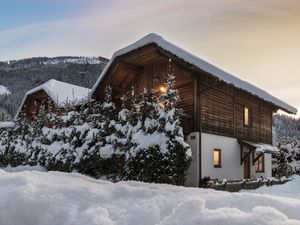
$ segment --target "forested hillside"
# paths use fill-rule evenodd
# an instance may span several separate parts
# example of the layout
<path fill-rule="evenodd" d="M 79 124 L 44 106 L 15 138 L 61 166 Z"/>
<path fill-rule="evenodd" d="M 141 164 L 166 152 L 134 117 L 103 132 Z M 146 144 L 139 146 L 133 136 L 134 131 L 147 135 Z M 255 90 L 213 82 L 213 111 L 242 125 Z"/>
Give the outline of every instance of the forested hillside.
<path fill-rule="evenodd" d="M 56 57 L 54 58 L 40 57 L 38 58 L 34 58 L 19 60 L 14 60 L 6 62 L 0 62 L 0 85 L 3 90 L 7 89 L 8 93 L 0 94 L 0 121 L 13 116 L 17 110 L 24 96 L 25 92 L 33 88 L 42 84 L 50 79 L 54 79 L 90 88 L 93 86 L 108 61 L 107 59 L 100 57 L 86 58 L 88 57 Z"/>
<path fill-rule="evenodd" d="M 288 137 L 291 138 L 295 138 L 300 139 L 300 119 L 285 115 L 277 114 L 273 116 L 273 135 L 275 143 L 278 142 L 279 139 Z"/>
<path fill-rule="evenodd" d="M 273 176 L 287 176 L 295 173 L 300 174 L 300 118 L 294 118 L 289 116 L 277 114 L 273 118 L 273 144 L 277 146 L 280 150 L 278 154 L 273 155 Z"/>

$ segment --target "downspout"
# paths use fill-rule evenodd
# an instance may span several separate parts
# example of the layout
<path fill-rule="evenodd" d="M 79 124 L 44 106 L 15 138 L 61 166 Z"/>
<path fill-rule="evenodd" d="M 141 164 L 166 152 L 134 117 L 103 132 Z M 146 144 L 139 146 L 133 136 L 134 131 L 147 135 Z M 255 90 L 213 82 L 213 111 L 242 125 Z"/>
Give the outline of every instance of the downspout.
<path fill-rule="evenodd" d="M 202 127 L 202 94 L 211 89 L 215 87 L 218 83 L 219 79 L 217 78 L 216 78 L 213 84 L 200 91 L 198 95 L 200 104 L 199 102 L 200 107 L 199 114 L 198 119 L 199 117 L 199 166 L 198 170 L 199 172 L 199 185 L 197 186 L 201 187 L 202 179 L 202 169 L 201 171 L 202 161 Z"/>

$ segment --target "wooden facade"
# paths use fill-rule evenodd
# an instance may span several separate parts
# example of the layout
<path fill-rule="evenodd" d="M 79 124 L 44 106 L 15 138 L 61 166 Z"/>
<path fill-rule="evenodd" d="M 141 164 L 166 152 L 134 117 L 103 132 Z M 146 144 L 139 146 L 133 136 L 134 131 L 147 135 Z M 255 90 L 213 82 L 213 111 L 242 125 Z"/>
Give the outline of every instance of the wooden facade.
<path fill-rule="evenodd" d="M 272 114 L 279 109 L 278 107 L 255 96 L 222 81 L 194 66 L 185 62 L 176 56 L 154 44 L 150 44 L 125 54 L 117 57 L 112 63 L 100 83 L 94 90 L 93 97 L 97 99 L 102 98 L 105 85 L 111 85 L 115 99 L 117 99 L 124 93 L 130 90 L 132 86 L 139 92 L 142 93 L 144 88 L 150 89 L 156 88 L 165 83 L 167 73 L 170 65 L 176 76 L 176 86 L 181 100 L 179 106 L 185 111 L 184 126 L 184 132 L 187 134 L 194 131 L 201 131 L 207 133 L 231 137 L 239 139 L 272 144 Z M 245 105 L 251 110 L 251 126 L 245 126 L 243 121 Z M 170 63 L 169 59 L 173 60 Z"/>
<path fill-rule="evenodd" d="M 25 117 L 30 121 L 39 111 L 42 104 L 47 111 L 50 110 L 55 113 L 60 114 L 62 110 L 70 107 L 76 107 L 81 105 L 88 101 L 89 97 L 90 89 L 83 87 L 51 79 L 45 83 L 31 90 L 26 93 L 17 113 L 15 118 L 18 118 L 21 111 L 25 113 Z"/>
<path fill-rule="evenodd" d="M 31 121 L 39 112 L 41 105 L 44 105 L 46 108 L 51 107 L 51 110 L 56 113 L 60 113 L 61 111 L 61 109 L 57 107 L 55 103 L 54 102 L 44 90 L 40 90 L 38 91 L 33 93 L 27 96 L 26 97 L 22 106 L 22 110 L 25 114 L 25 118 L 27 121 Z"/>

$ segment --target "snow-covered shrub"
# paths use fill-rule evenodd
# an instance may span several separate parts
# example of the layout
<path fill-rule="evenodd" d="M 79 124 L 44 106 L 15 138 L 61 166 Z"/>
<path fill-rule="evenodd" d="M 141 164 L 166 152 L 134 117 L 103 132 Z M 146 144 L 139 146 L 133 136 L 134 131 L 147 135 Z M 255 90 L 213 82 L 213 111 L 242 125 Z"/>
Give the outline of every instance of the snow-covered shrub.
<path fill-rule="evenodd" d="M 23 114 L 21 114 L 19 119 L 16 121 L 16 125 L 14 129 L 10 130 L 0 129 L 0 165 L 1 167 L 5 167 L 9 165 L 14 166 L 16 166 L 24 164 L 27 160 L 27 156 L 26 151 L 32 142 L 32 139 L 30 135 L 30 127 L 28 124 L 22 123 L 23 119 Z"/>
<path fill-rule="evenodd" d="M 105 99 L 103 103 L 95 102 L 90 102 L 83 110 L 83 114 L 87 117 L 82 121 L 90 123 L 91 128 L 87 136 L 84 140 L 90 140 L 85 143 L 86 147 L 82 154 L 80 161 L 77 168 L 79 172 L 95 177 L 106 176 L 108 179 L 115 180 L 121 179 L 119 175 L 123 167 L 124 163 L 124 155 L 116 153 L 114 144 L 113 143 L 115 138 L 117 113 L 115 105 L 112 101 L 112 97 L 111 88 L 107 86 Z"/>
<path fill-rule="evenodd" d="M 56 170 L 68 172 L 75 171 L 95 177 L 105 177 L 111 180 L 135 180 L 183 185 L 185 174 L 189 166 L 191 153 L 190 147 L 185 143 L 182 129 L 180 125 L 181 111 L 175 107 L 179 99 L 178 94 L 174 87 L 174 75 L 169 75 L 166 84 L 166 93 L 158 93 L 154 90 L 150 92 L 146 91 L 139 97 L 133 94 L 128 109 L 124 108 L 127 100 L 123 98 L 121 108 L 118 112 L 112 100 L 112 91 L 108 86 L 104 101 L 100 102 L 91 100 L 79 109 L 73 109 L 55 114 L 50 105 L 41 105 L 38 113 L 30 123 L 26 122 L 22 113 L 16 124 L 15 128 L 11 131 L 0 131 L 0 166 L 37 165 L 43 166 L 48 170 Z"/>
<path fill-rule="evenodd" d="M 280 114 L 276 114 L 273 118 L 273 141 L 274 145 L 278 146 L 280 151 L 276 154 L 273 155 L 273 176 L 279 177 L 284 176 L 289 176 L 293 174 L 300 174 L 300 119 L 298 118 Z"/>
<path fill-rule="evenodd" d="M 284 137 L 282 137 L 277 140 L 278 142 L 278 147 L 280 151 L 276 154 L 273 155 L 273 176 L 280 177 L 285 176 L 287 177 L 292 175 L 293 174 L 300 174 L 300 141 L 296 138 Z"/>

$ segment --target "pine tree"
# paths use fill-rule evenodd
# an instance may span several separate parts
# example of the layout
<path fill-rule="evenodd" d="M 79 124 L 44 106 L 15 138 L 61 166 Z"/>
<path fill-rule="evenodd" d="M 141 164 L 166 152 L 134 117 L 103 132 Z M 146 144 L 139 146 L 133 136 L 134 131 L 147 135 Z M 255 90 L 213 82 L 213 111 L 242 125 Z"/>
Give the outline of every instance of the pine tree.
<path fill-rule="evenodd" d="M 150 92 L 144 91 L 143 95 L 139 103 L 140 111 L 140 116 L 137 123 L 142 125 L 134 127 L 131 141 L 134 145 L 130 150 L 125 169 L 126 173 L 125 179 L 164 183 L 183 185 L 185 180 L 185 174 L 190 164 L 190 146 L 185 143 L 182 129 L 180 123 L 182 111 L 176 107 L 179 100 L 178 92 L 174 89 L 175 83 L 175 74 L 170 66 L 167 76 L 164 91 L 159 96 L 155 89 Z M 149 144 L 147 146 L 145 142 Z"/>
<path fill-rule="evenodd" d="M 183 130 L 181 124 L 182 114 L 183 114 L 182 110 L 177 108 L 178 103 L 180 99 L 179 98 L 178 91 L 174 89 L 175 85 L 175 81 L 176 77 L 170 61 L 169 66 L 169 71 L 167 75 L 166 88 L 166 93 L 161 95 L 160 98 L 165 108 L 166 113 L 165 118 L 165 127 L 164 129 L 167 136 L 169 138 L 168 143 L 168 156 L 170 161 L 169 172 L 171 175 L 173 172 L 172 181 L 175 184 L 183 185 L 184 184 L 186 172 L 189 167 L 191 159 L 191 149 L 189 145 L 185 143 L 184 138 Z"/>
<path fill-rule="evenodd" d="M 118 161 L 120 161 L 120 155 L 115 153 L 116 148 L 115 143 L 116 138 L 115 135 L 116 116 L 117 114 L 115 105 L 112 100 L 112 90 L 110 86 L 107 86 L 106 89 L 104 101 L 103 103 L 98 102 L 94 102 L 93 110 L 89 108 L 85 111 L 89 113 L 88 120 L 92 127 L 98 131 L 92 134 L 92 138 L 88 144 L 89 148 L 85 151 L 82 157 L 81 162 L 79 166 L 79 171 L 93 176 L 98 177 L 105 175 L 110 179 L 115 180 L 117 176 L 116 174 L 120 173 L 120 167 Z"/>
<path fill-rule="evenodd" d="M 105 101 L 100 105 L 100 114 L 101 114 L 99 127 L 100 131 L 100 136 L 102 137 L 106 137 L 112 135 L 114 132 L 114 128 L 116 116 L 116 109 L 115 105 L 112 100 L 112 90 L 110 86 L 107 86 L 106 89 Z"/>

